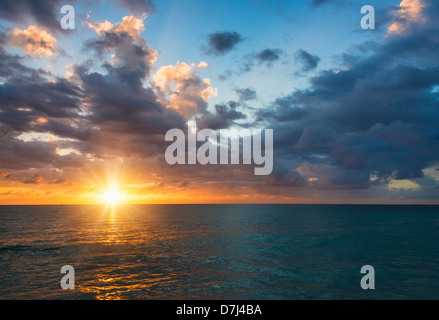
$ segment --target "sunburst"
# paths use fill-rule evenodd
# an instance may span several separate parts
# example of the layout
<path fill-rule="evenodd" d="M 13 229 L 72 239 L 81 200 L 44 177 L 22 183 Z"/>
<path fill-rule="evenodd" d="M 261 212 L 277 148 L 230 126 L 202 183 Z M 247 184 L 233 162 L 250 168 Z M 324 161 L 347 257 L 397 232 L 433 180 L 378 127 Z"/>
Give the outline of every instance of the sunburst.
<path fill-rule="evenodd" d="M 117 188 L 117 187 L 112 186 L 104 193 L 103 193 L 101 197 L 103 201 L 104 202 L 108 205 L 113 205 L 118 204 L 121 202 L 122 198 L 122 194 L 120 194 Z"/>

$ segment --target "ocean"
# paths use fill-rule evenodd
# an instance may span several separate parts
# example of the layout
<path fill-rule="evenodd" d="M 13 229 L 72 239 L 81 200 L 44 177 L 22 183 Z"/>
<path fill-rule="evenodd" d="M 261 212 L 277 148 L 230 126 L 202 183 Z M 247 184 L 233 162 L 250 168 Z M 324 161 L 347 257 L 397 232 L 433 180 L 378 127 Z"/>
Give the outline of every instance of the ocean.
<path fill-rule="evenodd" d="M 120 205 L 111 208 L 102 206 L 0 206 L 0 299 L 231 299 L 236 300 L 354 299 L 439 299 L 439 206 L 326 205 Z M 71 265 L 75 271 L 75 290 L 63 290 L 59 284 L 63 276 L 60 272 L 63 265 Z M 375 268 L 375 290 L 363 290 L 359 284 L 363 276 L 360 271 L 365 264 Z"/>

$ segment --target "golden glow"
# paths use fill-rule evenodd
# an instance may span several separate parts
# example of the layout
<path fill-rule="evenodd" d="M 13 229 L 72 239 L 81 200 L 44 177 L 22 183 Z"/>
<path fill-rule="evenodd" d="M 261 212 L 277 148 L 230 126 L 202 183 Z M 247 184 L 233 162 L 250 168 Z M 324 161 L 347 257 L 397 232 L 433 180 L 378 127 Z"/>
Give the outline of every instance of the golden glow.
<path fill-rule="evenodd" d="M 113 205 L 118 204 L 120 203 L 122 199 L 122 195 L 118 192 L 117 188 L 113 187 L 111 187 L 108 191 L 103 194 L 101 198 L 102 198 L 103 202 L 104 202 L 109 205 Z"/>

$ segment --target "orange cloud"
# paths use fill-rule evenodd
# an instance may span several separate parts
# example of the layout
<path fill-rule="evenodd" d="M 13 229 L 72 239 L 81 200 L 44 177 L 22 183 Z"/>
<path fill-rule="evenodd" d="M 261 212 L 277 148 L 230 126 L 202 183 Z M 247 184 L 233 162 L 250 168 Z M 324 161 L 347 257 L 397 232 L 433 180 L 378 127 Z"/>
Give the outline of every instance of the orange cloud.
<path fill-rule="evenodd" d="M 423 11 L 425 7 L 425 3 L 421 0 L 402 0 L 399 6 L 400 8 L 397 16 L 401 21 L 395 22 L 388 28 L 389 34 L 396 33 L 400 33 L 407 29 L 408 25 L 411 23 L 420 22 L 424 22 Z"/>
<path fill-rule="evenodd" d="M 197 66 L 197 68 L 201 69 L 208 68 L 209 66 L 209 64 L 204 61 L 201 61 Z"/>
<path fill-rule="evenodd" d="M 205 63 L 201 62 L 198 67 L 194 64 L 189 65 L 183 62 L 173 66 L 173 65 L 161 67 L 154 76 L 153 79 L 154 85 L 165 93 L 162 98 L 162 103 L 166 104 L 168 108 L 173 108 L 187 118 L 197 114 L 207 108 L 206 101 L 217 94 L 217 89 L 212 87 L 209 78 L 201 79 L 196 73 L 195 68 L 205 67 Z"/>
<path fill-rule="evenodd" d="M 145 30 L 144 25 L 144 21 L 146 18 L 145 14 L 143 17 L 137 18 L 133 16 L 127 16 L 123 17 L 122 22 L 118 23 L 114 25 L 111 22 L 107 21 L 95 23 L 89 22 L 87 21 L 88 26 L 98 34 L 102 34 L 106 32 L 114 32 L 118 34 L 126 33 L 133 38 L 139 38 L 141 33 Z"/>
<path fill-rule="evenodd" d="M 17 28 L 13 29 L 8 38 L 8 45 L 15 47 L 21 50 L 25 53 L 32 56 L 49 58 L 50 57 L 58 52 L 58 47 L 56 43 L 56 39 L 46 31 L 41 29 L 37 26 L 29 26 L 28 29 L 21 30 Z"/>

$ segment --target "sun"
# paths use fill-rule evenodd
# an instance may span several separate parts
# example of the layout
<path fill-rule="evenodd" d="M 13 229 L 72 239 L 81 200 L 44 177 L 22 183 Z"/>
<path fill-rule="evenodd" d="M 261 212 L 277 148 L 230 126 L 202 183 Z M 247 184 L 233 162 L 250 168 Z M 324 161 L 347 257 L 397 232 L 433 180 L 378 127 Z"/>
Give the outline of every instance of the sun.
<path fill-rule="evenodd" d="M 110 188 L 109 190 L 102 195 L 102 199 L 106 204 L 110 205 L 114 205 L 120 203 L 122 196 L 118 191 L 116 188 Z"/>

